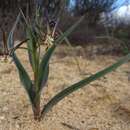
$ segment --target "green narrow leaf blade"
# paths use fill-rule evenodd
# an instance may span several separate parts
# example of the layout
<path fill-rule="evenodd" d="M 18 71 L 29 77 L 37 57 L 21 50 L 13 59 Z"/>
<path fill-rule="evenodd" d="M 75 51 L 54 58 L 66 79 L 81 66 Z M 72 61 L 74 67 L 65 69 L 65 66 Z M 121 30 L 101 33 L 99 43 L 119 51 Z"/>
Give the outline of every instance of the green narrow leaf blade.
<path fill-rule="evenodd" d="M 18 58 L 14 52 L 12 55 L 12 57 L 14 62 L 18 70 L 21 83 L 22 83 L 29 97 L 32 104 L 33 104 L 34 99 L 35 95 L 35 91 L 33 89 L 33 84 L 27 72 L 26 71 Z"/>
<path fill-rule="evenodd" d="M 100 71 L 95 74 L 80 81 L 76 83 L 65 89 L 59 93 L 55 96 L 46 104 L 41 113 L 42 113 L 41 116 L 43 116 L 55 105 L 64 98 L 73 92 L 85 86 L 86 85 L 87 85 L 96 80 L 102 77 L 116 69 L 123 64 L 128 62 L 130 59 L 130 54 L 128 54 L 128 55 L 118 61 L 114 64 Z"/>
<path fill-rule="evenodd" d="M 45 68 L 47 69 L 43 69 L 45 70 L 43 74 L 42 73 L 42 77 L 40 72 L 40 77 L 41 77 L 43 78 L 38 80 L 42 82 L 39 82 L 40 85 L 39 86 L 39 92 L 41 92 L 41 91 L 46 84 L 48 80 L 49 74 L 49 65 Z M 41 69 L 40 68 L 40 70 L 41 70 Z"/>
<path fill-rule="evenodd" d="M 27 37 L 27 39 L 29 39 L 27 42 L 27 47 L 30 49 L 28 50 L 28 54 L 30 63 L 33 69 L 34 71 L 35 69 L 35 58 L 34 54 L 36 50 L 35 49 L 37 48 L 34 48 L 34 44 L 36 44 L 35 41 L 34 34 L 33 36 L 32 31 L 30 27 L 29 28 L 29 24 L 26 31 L 27 35 L 26 33 Z M 33 51 L 29 51 L 29 50 L 31 50 Z"/>
<path fill-rule="evenodd" d="M 41 90 L 45 85 L 48 78 L 49 72 L 49 60 L 56 47 L 54 43 L 51 48 L 49 48 L 43 57 L 41 61 L 39 71 L 38 86 L 40 87 L 39 90 Z"/>
<path fill-rule="evenodd" d="M 10 50 L 10 55 L 11 55 L 18 49 L 25 43 L 29 40 L 27 39 L 23 41 L 18 44 Z"/>
<path fill-rule="evenodd" d="M 19 13 L 13 26 L 10 32 L 7 40 L 8 46 L 8 48 L 13 48 L 14 44 L 13 38 L 14 32 L 18 23 L 20 19 L 20 15 L 21 17 L 20 13 Z"/>
<path fill-rule="evenodd" d="M 25 16 L 22 10 L 20 8 L 20 13 L 24 21 L 26 33 L 26 38 L 30 40 L 27 41 L 28 55 L 30 64 L 34 72 L 35 70 L 35 54 L 37 49 L 36 44 L 36 38 L 33 31 L 35 31 L 33 29 L 33 25 L 31 25 L 31 24 Z M 29 51 L 30 50 L 32 51 Z"/>

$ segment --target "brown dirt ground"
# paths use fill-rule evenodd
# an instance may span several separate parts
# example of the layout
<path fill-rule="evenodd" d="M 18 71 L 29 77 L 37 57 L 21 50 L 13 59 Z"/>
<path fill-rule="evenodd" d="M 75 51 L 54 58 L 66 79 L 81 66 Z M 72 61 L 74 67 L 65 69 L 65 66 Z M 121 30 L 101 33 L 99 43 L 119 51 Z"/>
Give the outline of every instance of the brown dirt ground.
<path fill-rule="evenodd" d="M 19 80 L 18 75 L 16 68 L 13 63 L 6 63 L 0 62 L 0 130 L 130 130 L 130 113 L 120 105 L 130 100 L 130 87 L 127 74 L 128 74 L 130 67 L 130 63 L 126 64 L 119 68 L 115 71 L 83 88 L 76 92 L 70 95 L 56 105 L 45 117 L 41 122 L 35 122 L 33 119 L 31 108 L 28 98 Z M 67 86 L 72 84 L 86 76 L 88 76 L 115 62 L 119 57 L 115 56 L 105 55 L 95 56 L 92 58 L 83 57 L 82 55 L 77 57 L 79 62 L 80 67 L 82 72 L 79 71 L 72 56 L 62 55 L 61 49 L 58 49 L 54 57 L 52 58 L 50 66 L 50 73 L 48 85 L 44 90 L 42 94 L 42 101 L 43 105 L 57 93 Z M 29 72 L 31 71 L 26 58 L 25 53 L 18 51 L 18 54 L 22 60 Z"/>

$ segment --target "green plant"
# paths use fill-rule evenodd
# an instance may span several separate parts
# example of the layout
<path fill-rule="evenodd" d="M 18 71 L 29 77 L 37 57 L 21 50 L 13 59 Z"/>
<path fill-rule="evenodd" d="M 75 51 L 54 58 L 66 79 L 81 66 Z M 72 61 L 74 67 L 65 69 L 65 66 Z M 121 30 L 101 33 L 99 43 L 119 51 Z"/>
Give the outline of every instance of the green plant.
<path fill-rule="evenodd" d="M 108 67 L 101 71 L 97 72 L 97 73 L 78 82 L 65 89 L 55 96 L 41 109 L 40 104 L 41 91 L 45 86 L 48 79 L 49 71 L 49 63 L 51 56 L 52 58 L 53 53 L 58 45 L 61 44 L 64 39 L 70 35 L 73 30 L 77 27 L 84 18 L 84 16 L 82 17 L 73 25 L 66 31 L 59 36 L 58 38 L 51 40 L 47 39 L 49 40 L 47 41 L 51 43 L 45 51 L 44 55 L 40 59 L 41 51 L 41 45 L 39 42 L 39 36 L 36 32 L 33 25 L 29 22 L 27 20 L 21 11 L 21 13 L 24 18 L 26 25 L 27 40 L 23 42 L 22 42 L 14 47 L 13 34 L 14 31 L 11 31 L 7 41 L 9 48 L 13 48 L 9 53 L 13 60 L 17 68 L 21 82 L 23 85 L 27 93 L 31 103 L 33 112 L 34 114 L 34 118 L 35 120 L 39 120 L 55 105 L 61 100 L 73 92 L 81 88 L 95 80 L 102 77 L 108 73 L 109 73 L 117 68 L 121 65 L 129 61 L 130 59 L 130 54 L 129 54 L 114 64 Z M 32 68 L 33 74 L 33 78 L 32 80 L 28 73 L 25 69 L 24 66 L 21 62 L 17 56 L 15 52 L 17 48 L 26 49 L 28 52 L 28 56 L 30 64 Z M 27 41 L 27 47 L 19 47 L 26 41 Z"/>
<path fill-rule="evenodd" d="M 41 92 L 44 86 L 45 86 L 48 79 L 49 71 L 49 60 L 58 44 L 60 44 L 64 39 L 64 37 L 69 35 L 78 25 L 83 19 L 83 17 L 78 21 L 68 30 L 54 41 L 53 37 L 47 37 L 46 41 L 47 41 L 49 45 L 45 51 L 45 53 L 42 57 L 42 59 L 40 59 L 40 52 L 41 48 L 39 41 L 38 34 L 34 31 L 34 27 L 29 23 L 25 17 L 21 11 L 21 13 L 26 23 L 27 40 L 28 39 L 29 39 L 27 42 L 27 47 L 30 64 L 32 68 L 33 72 L 33 81 L 31 81 L 31 78 L 30 78 L 28 73 L 23 66 L 18 58 L 15 53 L 15 51 L 12 51 L 11 56 L 12 57 L 17 68 L 19 72 L 20 79 L 28 94 L 29 98 L 31 102 L 35 120 L 39 120 L 41 117 L 40 102 Z"/>

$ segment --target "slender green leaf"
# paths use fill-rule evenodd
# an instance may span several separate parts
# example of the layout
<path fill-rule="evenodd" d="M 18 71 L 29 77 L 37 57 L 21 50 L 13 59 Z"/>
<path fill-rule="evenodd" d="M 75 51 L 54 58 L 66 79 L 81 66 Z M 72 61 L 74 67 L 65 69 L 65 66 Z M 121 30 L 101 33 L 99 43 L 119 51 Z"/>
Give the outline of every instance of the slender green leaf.
<path fill-rule="evenodd" d="M 29 25 L 28 21 L 25 16 L 21 8 L 19 9 L 20 11 L 20 13 L 22 17 L 23 18 L 26 25 L 27 27 Z"/>
<path fill-rule="evenodd" d="M 40 64 L 39 73 L 38 85 L 40 88 L 39 89 L 40 91 L 43 86 L 44 88 L 43 84 L 44 80 L 48 77 L 49 69 L 49 60 L 51 56 L 54 51 L 56 46 L 55 45 L 54 43 L 51 48 L 49 48 L 43 57 Z"/>
<path fill-rule="evenodd" d="M 31 102 L 33 104 L 34 99 L 35 95 L 35 91 L 33 89 L 33 84 L 28 74 L 21 63 L 17 56 L 16 57 L 15 53 L 13 53 L 12 56 L 14 62 L 18 70 L 20 79 L 22 84 L 23 84 L 24 87 L 27 92 Z"/>
<path fill-rule="evenodd" d="M 18 48 L 22 47 L 20 46 L 22 45 L 28 41 L 28 39 L 25 40 L 21 42 L 11 49 L 10 54 L 11 56 Z"/>
<path fill-rule="evenodd" d="M 28 25 L 27 29 L 26 33 L 27 31 L 27 38 L 29 39 L 27 43 L 27 45 L 29 49 L 29 50 L 28 50 L 29 60 L 31 65 L 34 71 L 35 69 L 35 57 L 36 47 L 36 43 L 35 38 L 32 31 L 30 27 Z M 29 51 L 30 50 L 32 50 L 33 51 Z"/>
<path fill-rule="evenodd" d="M 20 19 L 20 15 L 21 17 L 20 13 L 19 13 L 13 26 L 10 32 L 7 40 L 8 46 L 8 48 L 13 48 L 14 44 L 14 40 L 13 39 L 14 32 L 18 23 Z"/>
<path fill-rule="evenodd" d="M 44 116 L 49 110 L 61 100 L 65 97 L 72 93 L 73 92 L 85 86 L 86 85 L 87 85 L 96 80 L 111 72 L 116 69 L 123 64 L 129 61 L 130 59 L 130 54 L 128 54 L 128 55 L 118 61 L 114 64 L 100 71 L 95 74 L 80 81 L 76 83 L 65 89 L 52 98 L 45 106 L 42 111 L 42 115 Z"/>
<path fill-rule="evenodd" d="M 22 10 L 20 8 L 20 14 L 21 14 L 25 24 L 26 35 L 27 39 L 29 39 L 27 43 L 28 51 L 29 61 L 34 72 L 35 70 L 36 72 L 36 57 L 37 53 L 36 55 L 37 51 L 37 40 L 34 27 L 33 28 L 33 24 L 32 26 L 29 20 L 28 22 L 28 20 L 25 16 Z M 30 50 L 32 51 L 29 51 Z"/>
<path fill-rule="evenodd" d="M 46 84 L 48 80 L 49 72 L 49 65 L 45 68 L 47 69 L 43 69 L 45 70 L 44 73 L 40 72 L 41 71 L 41 67 L 39 73 L 39 77 L 43 79 L 41 79 L 37 80 L 41 82 L 38 83 L 39 87 L 39 92 L 41 92 L 41 91 Z M 41 73 L 42 73 L 42 74 L 41 75 Z"/>

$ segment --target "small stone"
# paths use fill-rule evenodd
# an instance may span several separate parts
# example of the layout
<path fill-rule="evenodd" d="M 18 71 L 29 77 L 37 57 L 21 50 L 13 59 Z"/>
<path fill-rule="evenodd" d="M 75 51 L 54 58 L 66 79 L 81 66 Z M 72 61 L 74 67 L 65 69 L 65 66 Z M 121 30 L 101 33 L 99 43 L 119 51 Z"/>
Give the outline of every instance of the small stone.
<path fill-rule="evenodd" d="M 85 123 L 85 121 L 81 121 L 81 123 Z"/>
<path fill-rule="evenodd" d="M 5 107 L 3 107 L 3 111 L 5 112 L 9 110 L 8 109 L 5 105 Z"/>
<path fill-rule="evenodd" d="M 0 120 L 4 120 L 6 118 L 4 116 L 0 116 Z"/>
<path fill-rule="evenodd" d="M 16 128 L 19 129 L 20 127 L 20 125 L 18 124 L 16 124 Z"/>
<path fill-rule="evenodd" d="M 20 117 L 18 116 L 14 116 L 13 119 L 18 119 Z"/>

